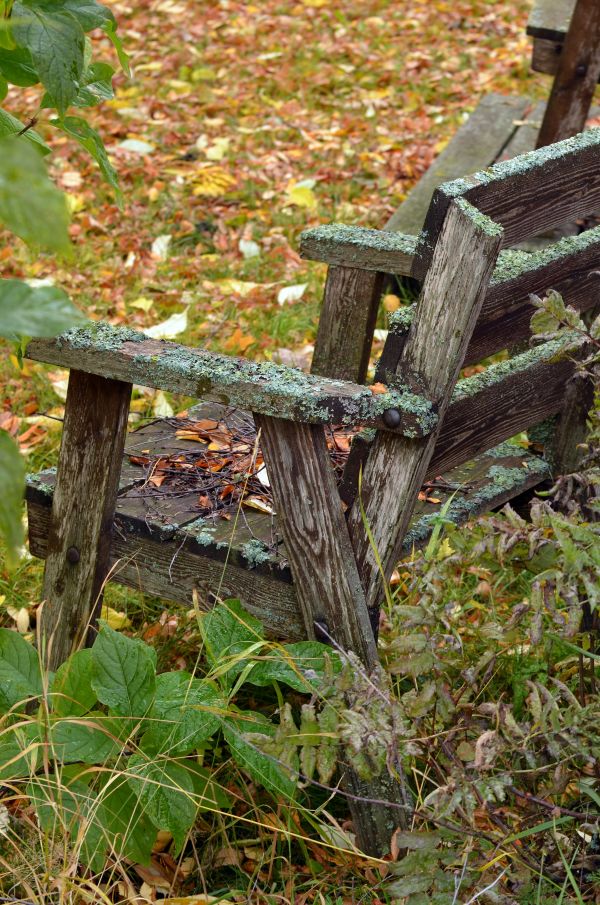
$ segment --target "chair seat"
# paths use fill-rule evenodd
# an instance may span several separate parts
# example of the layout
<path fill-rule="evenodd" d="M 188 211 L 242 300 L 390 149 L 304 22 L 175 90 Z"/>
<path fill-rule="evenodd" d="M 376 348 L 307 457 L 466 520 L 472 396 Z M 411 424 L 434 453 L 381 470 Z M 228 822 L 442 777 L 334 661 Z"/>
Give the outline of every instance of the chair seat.
<path fill-rule="evenodd" d="M 248 413 L 207 402 L 190 409 L 189 420 L 175 418 L 155 421 L 128 434 L 111 548 L 111 580 L 171 600 L 191 605 L 194 588 L 198 593 L 201 607 L 208 608 L 216 597 L 240 597 L 274 636 L 298 640 L 305 637 L 284 545 L 279 538 L 276 517 L 271 511 L 270 490 L 254 477 L 246 503 L 218 501 L 221 491 L 232 486 L 227 478 L 196 465 L 207 457 L 208 443 L 176 436 L 204 420 L 219 421 L 220 429 L 231 434 L 238 459 L 253 449 L 256 435 L 252 418 Z M 426 543 L 443 507 L 452 498 L 443 516 L 456 524 L 492 509 L 549 478 L 547 462 L 516 445 L 505 443 L 424 486 L 404 546 L 405 553 Z M 27 495 L 31 553 L 44 558 L 56 470 L 50 469 L 28 478 Z M 340 475 L 347 451 L 336 447 L 332 452 L 332 464 Z M 220 455 L 231 459 L 230 452 L 213 450 L 213 467 L 218 467 Z M 206 506 L 208 498 L 217 499 L 218 513 L 211 513 Z"/>

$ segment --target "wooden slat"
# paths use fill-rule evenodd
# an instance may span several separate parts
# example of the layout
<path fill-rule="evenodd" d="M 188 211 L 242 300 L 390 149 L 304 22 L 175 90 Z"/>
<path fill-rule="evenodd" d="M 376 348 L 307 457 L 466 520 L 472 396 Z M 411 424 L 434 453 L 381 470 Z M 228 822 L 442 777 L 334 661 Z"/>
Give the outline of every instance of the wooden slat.
<path fill-rule="evenodd" d="M 543 420 L 561 410 L 564 402 L 565 388 L 575 368 L 571 359 L 552 361 L 560 354 L 561 342 L 550 342 L 506 361 L 490 366 L 486 371 L 458 382 L 443 420 L 433 456 L 426 472 L 430 478 L 473 458 L 481 452 Z"/>
<path fill-rule="evenodd" d="M 473 364 L 504 349 L 513 347 L 530 336 L 530 322 L 533 311 L 529 296 L 533 294 L 542 296 L 551 288 L 562 294 L 566 303 L 583 312 L 592 309 L 597 303 L 600 287 L 600 226 L 576 236 L 564 238 L 553 245 L 534 253 L 517 252 L 510 250 L 502 252 L 488 288 L 480 316 L 467 350 L 464 365 Z M 415 305 L 393 313 L 389 319 L 390 333 L 382 354 L 377 379 L 385 383 L 387 378 L 386 372 L 394 371 L 399 360 L 401 344 L 392 351 L 395 333 L 406 336 L 406 326 L 414 315 Z"/>
<path fill-rule="evenodd" d="M 551 75 L 555 75 L 558 70 L 559 59 L 562 52 L 563 44 L 552 40 L 538 38 L 534 38 L 532 52 L 531 67 L 533 71 Z"/>
<path fill-rule="evenodd" d="M 568 31 L 537 142 L 537 147 L 542 147 L 577 134 L 584 129 L 596 86 L 600 75 L 600 4 L 595 0 L 577 0 Z"/>
<path fill-rule="evenodd" d="M 84 371 L 106 377 L 243 407 L 267 415 L 310 423 L 368 424 L 398 432 L 407 431 L 409 436 L 419 435 L 433 427 L 436 421 L 431 405 L 423 398 L 402 389 L 374 396 L 367 387 L 358 384 L 308 375 L 298 370 L 271 363 L 260 363 L 189 348 L 173 343 L 149 339 L 128 329 L 101 324 L 70 331 L 55 339 L 34 340 L 27 346 L 27 356 L 32 359 Z M 382 418 L 388 409 L 395 409 L 401 416 L 399 425 L 389 427 Z"/>
<path fill-rule="evenodd" d="M 386 228 L 408 234 L 418 235 L 422 229 L 434 190 L 443 183 L 487 167 L 494 162 L 510 139 L 516 127 L 515 122 L 520 120 L 532 101 L 526 98 L 491 94 L 484 97 L 473 112 L 398 208 L 389 221 Z"/>
<path fill-rule="evenodd" d="M 50 669 L 56 669 L 86 637 L 90 640 L 90 632 L 101 601 L 102 586 L 108 570 L 111 529 L 115 512 L 132 384 L 102 378 L 72 370 L 69 381 L 56 487 L 54 494 L 43 590 L 44 603 L 39 634 L 43 658 Z"/>
<path fill-rule="evenodd" d="M 410 275 L 418 237 L 384 230 L 379 230 L 333 223 L 311 228 L 302 232 L 300 238 L 300 256 L 306 259 L 319 261 L 338 266 L 403 275 Z"/>
<path fill-rule="evenodd" d="M 560 42 L 564 41 L 575 5 L 576 0 L 535 0 L 529 18 L 527 26 L 527 34 L 534 37 Z"/>
<path fill-rule="evenodd" d="M 406 342 L 400 366 L 403 379 L 421 381 L 438 404 L 440 419 L 444 416 L 473 329 L 477 320 L 501 242 L 501 229 L 460 201 L 455 201 L 449 207 L 424 284 L 415 319 Z M 371 544 L 375 543 L 386 578 L 391 573 L 409 523 L 417 493 L 423 482 L 436 441 L 435 431 L 427 441 L 404 442 L 397 437 L 391 444 L 383 433 L 378 433 L 364 473 L 362 495 L 366 521 L 370 526 L 370 538 L 365 530 L 361 508 L 356 502 L 351 509 L 348 522 L 361 578 L 369 607 L 375 608 L 379 601 L 382 578 Z"/>
<path fill-rule="evenodd" d="M 355 561 L 341 502 L 330 463 L 323 428 L 315 425 L 303 425 L 258 415 L 257 426 L 261 432 L 261 444 L 271 483 L 281 533 L 285 542 L 307 636 L 324 639 L 319 626 L 344 650 L 350 650 L 359 656 L 369 675 L 379 667 L 377 647 Z M 408 828 L 412 809 L 404 783 L 391 780 L 388 772 L 364 782 L 348 767 L 342 780 L 345 788 L 365 796 L 365 801 L 349 800 L 359 844 L 369 854 L 381 854 L 389 849 L 391 836 L 397 827 Z M 390 802 L 390 806 L 371 803 L 377 799 Z"/>
<path fill-rule="evenodd" d="M 574 220 L 600 208 L 600 168 L 598 164 L 600 149 L 600 129 L 594 129 L 569 139 L 511 160 L 502 162 L 469 177 L 444 184 L 435 191 L 424 228 L 428 235 L 435 236 L 453 198 L 462 197 L 504 227 L 503 247 L 513 245 L 565 221 Z M 426 271 L 432 252 L 431 244 L 422 242 L 419 246 L 412 273 L 417 277 Z"/>
<path fill-rule="evenodd" d="M 588 435 L 588 417 L 594 402 L 594 382 L 589 374 L 574 374 L 564 387 L 562 403 L 552 439 L 549 444 L 548 457 L 554 472 L 559 475 L 574 473 L 580 466 L 585 453 L 579 444 L 584 444 Z"/>
<path fill-rule="evenodd" d="M 323 303 L 318 326 L 311 369 L 312 374 L 331 379 L 343 379 L 363 383 L 366 376 L 379 304 L 386 278 L 383 273 L 371 273 L 352 267 L 329 267 L 324 293 Z"/>

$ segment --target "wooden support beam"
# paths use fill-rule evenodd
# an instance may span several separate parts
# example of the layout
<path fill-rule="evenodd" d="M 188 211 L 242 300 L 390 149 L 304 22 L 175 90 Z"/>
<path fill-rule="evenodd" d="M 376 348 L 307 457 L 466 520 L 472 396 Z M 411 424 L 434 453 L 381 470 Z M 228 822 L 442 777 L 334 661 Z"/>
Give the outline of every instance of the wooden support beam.
<path fill-rule="evenodd" d="M 417 312 L 406 342 L 399 370 L 401 379 L 421 384 L 438 404 L 439 417 L 443 420 L 473 330 L 476 323 L 502 240 L 502 229 L 461 200 L 455 200 L 449 206 L 425 281 Z M 423 482 L 435 446 L 437 430 L 425 441 L 403 441 L 396 437 L 392 443 L 380 432 L 377 436 L 363 476 L 361 500 L 354 502 L 348 522 L 368 608 L 375 609 L 379 603 L 383 578 L 388 578 L 393 568 L 411 517 L 413 506 Z M 373 541 L 383 565 L 384 577 L 372 548 Z M 363 522 L 365 518 L 371 529 L 368 535 Z"/>
<path fill-rule="evenodd" d="M 403 275 L 410 275 L 414 256 L 418 240 L 418 235 L 407 235 L 386 230 L 369 229 L 361 227 L 333 223 L 307 229 L 300 234 L 300 256 L 306 259 L 324 262 L 330 265 Z"/>
<path fill-rule="evenodd" d="M 329 423 L 346 424 L 362 423 L 415 436 L 429 431 L 437 423 L 435 412 L 427 400 L 402 388 L 375 396 L 365 385 L 304 374 L 299 370 L 268 362 L 259 363 L 147 338 L 142 334 L 128 329 L 99 324 L 70 331 L 57 338 L 34 340 L 27 346 L 27 356 L 32 359 L 132 383 L 164 389 L 174 392 L 236 406 L 279 418 L 319 424 Z M 391 410 L 396 414 L 391 421 L 388 414 Z"/>
<path fill-rule="evenodd" d="M 537 141 L 537 147 L 540 148 L 575 135 L 584 129 L 600 73 L 600 5 L 597 0 L 577 0 L 572 16 L 544 117 Z"/>
<path fill-rule="evenodd" d="M 387 276 L 382 273 L 370 272 L 350 266 L 331 266 L 328 271 L 324 294 L 323 304 L 319 321 L 311 370 L 312 374 L 331 379 L 343 379 L 361 383 L 365 381 L 379 304 Z"/>
<path fill-rule="evenodd" d="M 343 651 L 352 651 L 359 656 L 369 674 L 379 666 L 377 647 L 357 569 L 345 519 L 326 445 L 324 430 L 321 426 L 295 424 L 289 421 L 257 415 L 256 422 L 261 434 L 261 446 L 270 478 L 280 529 L 288 554 L 299 604 L 308 637 L 323 640 L 333 638 Z M 395 827 L 408 827 L 410 808 L 404 784 L 392 781 L 386 771 L 383 776 L 364 783 L 351 771 L 346 771 L 345 788 L 354 795 L 391 802 L 391 806 L 349 799 L 360 846 L 371 855 L 387 851 Z"/>
<path fill-rule="evenodd" d="M 120 475 L 132 384 L 103 378 L 73 370 L 70 374 L 58 468 L 58 476 L 53 500 L 43 592 L 44 601 L 39 632 L 42 654 L 49 669 L 54 670 L 86 639 L 91 640 L 109 564 L 110 541 Z"/>

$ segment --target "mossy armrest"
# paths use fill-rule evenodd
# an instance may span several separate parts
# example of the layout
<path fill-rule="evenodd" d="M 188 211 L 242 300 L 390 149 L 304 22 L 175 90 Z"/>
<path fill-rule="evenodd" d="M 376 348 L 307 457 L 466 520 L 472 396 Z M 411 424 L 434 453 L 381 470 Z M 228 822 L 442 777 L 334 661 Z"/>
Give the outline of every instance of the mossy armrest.
<path fill-rule="evenodd" d="M 338 265 L 361 269 L 401 275 L 410 275 L 419 237 L 390 231 L 343 225 L 334 223 L 305 230 L 300 237 L 300 256 L 306 259 L 321 261 L 331 265 Z"/>
<path fill-rule="evenodd" d="M 331 380 L 270 362 L 259 363 L 146 337 L 143 333 L 102 323 L 95 323 L 88 326 L 73 329 L 55 338 L 34 340 L 27 347 L 26 356 L 31 359 L 130 383 L 164 389 L 176 393 L 241 407 L 261 414 L 308 423 L 358 424 L 388 430 L 410 437 L 424 436 L 432 431 L 438 421 L 432 402 L 400 387 L 374 394 L 369 387 L 345 381 Z"/>

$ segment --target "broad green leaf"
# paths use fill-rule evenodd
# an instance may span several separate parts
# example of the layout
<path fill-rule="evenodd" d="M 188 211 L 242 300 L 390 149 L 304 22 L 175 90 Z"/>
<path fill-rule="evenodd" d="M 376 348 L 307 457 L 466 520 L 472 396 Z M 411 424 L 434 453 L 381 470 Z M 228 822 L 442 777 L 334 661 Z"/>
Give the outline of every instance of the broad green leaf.
<path fill-rule="evenodd" d="M 96 28 L 103 28 L 116 25 L 115 18 L 111 10 L 107 7 L 93 0 L 62 0 L 61 6 L 77 18 L 86 33 Z"/>
<path fill-rule="evenodd" d="M 121 749 L 120 745 L 105 727 L 105 714 L 98 712 L 90 712 L 84 716 L 61 719 L 51 725 L 49 734 L 52 744 L 52 749 L 57 760 L 64 763 L 79 763 L 96 764 L 105 762 L 109 758 L 117 756 Z"/>
<path fill-rule="evenodd" d="M 72 137 L 82 145 L 98 164 L 105 179 L 115 191 L 117 200 L 121 206 L 122 194 L 118 184 L 117 174 L 109 159 L 100 136 L 82 117 L 69 116 L 59 120 L 51 120 L 53 124 Z"/>
<path fill-rule="evenodd" d="M 38 244 L 52 250 L 65 250 L 68 246 L 68 228 L 69 217 L 65 197 L 50 180 L 41 156 L 25 137 L 14 137 L 0 140 L 0 221 L 8 228 L 27 242 Z"/>
<path fill-rule="evenodd" d="M 4 77 L 0 73 L 0 101 L 4 100 L 8 92 L 8 83 Z"/>
<path fill-rule="evenodd" d="M 31 721 L 16 724 L 4 729 L 0 735 L 0 781 L 5 783 L 21 781 L 31 776 L 39 766 L 42 759 L 42 747 L 37 723 Z"/>
<path fill-rule="evenodd" d="M 332 674 L 341 670 L 341 662 L 338 655 L 329 647 L 316 641 L 308 641 L 285 645 L 280 648 L 271 649 L 261 654 L 261 658 L 247 675 L 245 681 L 261 686 L 270 684 L 274 681 L 281 682 L 296 690 L 310 694 L 325 677 L 327 659 L 331 665 Z"/>
<path fill-rule="evenodd" d="M 107 623 L 101 623 L 100 631 L 92 647 L 93 662 L 92 685 L 100 701 L 112 709 L 116 715 L 138 719 L 146 716 L 154 698 L 155 686 L 156 652 L 141 640 L 130 638 L 108 627 Z"/>
<path fill-rule="evenodd" d="M 105 853 L 109 846 L 106 834 L 98 818 L 98 807 L 95 795 L 85 783 L 69 777 L 66 769 L 61 771 L 60 776 L 54 774 L 37 776 L 27 784 L 27 795 L 34 807 L 42 831 L 49 836 L 52 843 L 70 836 L 71 842 L 79 846 L 81 860 L 94 871 L 98 872 L 103 869 L 105 862 Z"/>
<path fill-rule="evenodd" d="M 39 337 L 47 337 L 59 334 L 70 328 L 87 320 L 83 314 L 76 309 L 62 289 L 51 286 L 31 287 L 26 283 L 16 280 L 0 280 L 0 335 L 11 340 L 20 336 Z"/>
<path fill-rule="evenodd" d="M 220 724 L 220 716 L 226 712 L 226 702 L 209 681 L 196 679 L 186 672 L 179 671 L 158 675 L 156 682 L 156 694 L 149 720 L 150 727 L 143 737 L 141 744 L 144 751 L 167 753 L 172 756 L 190 753 L 216 732 Z"/>
<path fill-rule="evenodd" d="M 98 699 L 92 687 L 92 654 L 90 649 L 83 649 L 74 653 L 61 665 L 56 673 L 51 689 L 52 693 L 52 712 L 59 716 L 78 716 L 84 714 L 92 708 Z"/>
<path fill-rule="evenodd" d="M 18 703 L 23 702 L 28 698 L 40 695 L 42 691 L 42 681 L 39 661 L 37 651 L 16 632 L 8 629 L 0 628 L 0 708 L 5 712 Z"/>
<path fill-rule="evenodd" d="M 149 761 L 139 755 L 134 755 L 128 760 L 129 772 L 129 783 L 142 804 L 145 813 L 157 829 L 171 831 L 178 854 L 195 819 L 197 808 L 194 798 L 194 783 L 190 774 L 183 766 L 166 759 L 160 759 Z"/>
<path fill-rule="evenodd" d="M 22 457 L 16 444 L 6 431 L 0 430 L 0 535 L 6 544 L 8 564 L 13 567 L 17 559 L 17 552 L 24 540 L 24 533 L 22 519 L 22 504 L 25 486 L 25 461 Z M 2 699 L 2 692 L 0 688 L 0 702 Z"/>
<path fill-rule="evenodd" d="M 294 799 L 296 789 L 296 783 L 285 768 L 280 765 L 275 757 L 264 753 L 256 742 L 252 742 L 252 735 L 273 735 L 274 727 L 257 713 L 245 712 L 234 718 L 224 720 L 222 726 L 223 734 L 229 746 L 232 755 L 240 767 L 255 781 L 275 794 Z"/>
<path fill-rule="evenodd" d="M 84 65 L 84 55 L 85 37 L 83 28 L 76 17 L 57 3 L 46 0 L 23 0 L 15 3 L 13 9 L 13 36 L 18 45 L 29 50 L 40 80 L 54 99 L 60 113 L 64 114 L 78 93 L 80 80 Z"/>
<path fill-rule="evenodd" d="M 104 850 L 108 848 L 137 863 L 148 864 L 156 835 L 156 829 L 145 814 L 142 803 L 123 776 L 116 772 L 108 775 L 108 781 L 99 796 L 99 805 L 96 819 L 103 829 L 104 839 Z"/>
<path fill-rule="evenodd" d="M 88 107 L 95 106 L 105 100 L 111 99 L 115 96 L 112 85 L 112 77 L 114 73 L 113 67 L 106 63 L 99 62 L 89 65 L 82 77 L 80 90 L 72 105 L 78 107 Z M 46 91 L 41 103 L 41 108 L 55 108 L 56 104 L 51 95 Z"/>
<path fill-rule="evenodd" d="M 0 140 L 19 133 L 24 129 L 24 125 L 15 117 L 6 111 L 0 108 Z M 35 146 L 42 154 L 46 154 L 50 153 L 50 149 L 36 131 L 32 129 L 27 129 L 22 136 Z"/>
<path fill-rule="evenodd" d="M 31 55 L 28 50 L 24 48 L 15 47 L 12 49 L 0 48 L 0 72 L 9 83 L 21 87 L 28 87 L 37 84 L 40 80 L 33 62 Z"/>
<path fill-rule="evenodd" d="M 208 657 L 212 664 L 221 666 L 230 664 L 229 677 L 236 675 L 243 669 L 247 662 L 243 656 L 246 653 L 255 652 L 265 639 L 261 623 L 254 617 L 244 610 L 239 600 L 229 600 L 219 604 L 201 617 L 200 628 Z"/>

